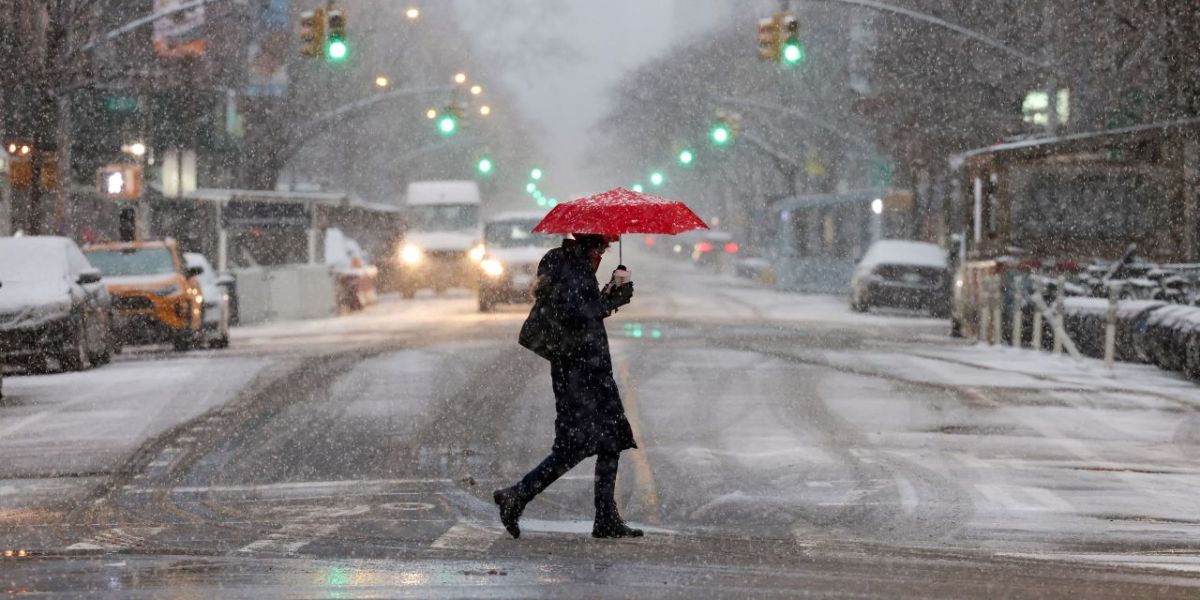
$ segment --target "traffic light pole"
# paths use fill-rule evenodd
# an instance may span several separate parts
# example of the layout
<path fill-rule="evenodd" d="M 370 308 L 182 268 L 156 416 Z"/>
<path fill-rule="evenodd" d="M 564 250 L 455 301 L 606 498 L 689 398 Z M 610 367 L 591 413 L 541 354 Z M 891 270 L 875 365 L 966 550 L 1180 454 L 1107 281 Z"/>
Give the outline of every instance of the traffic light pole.
<path fill-rule="evenodd" d="M 922 12 L 873 0 L 808 0 L 814 2 L 833 3 L 863 8 L 879 12 L 885 12 L 924 22 L 959 34 L 973 39 L 1007 54 L 1027 64 L 1046 70 L 1054 70 L 1054 65 L 1003 43 L 987 35 Z"/>

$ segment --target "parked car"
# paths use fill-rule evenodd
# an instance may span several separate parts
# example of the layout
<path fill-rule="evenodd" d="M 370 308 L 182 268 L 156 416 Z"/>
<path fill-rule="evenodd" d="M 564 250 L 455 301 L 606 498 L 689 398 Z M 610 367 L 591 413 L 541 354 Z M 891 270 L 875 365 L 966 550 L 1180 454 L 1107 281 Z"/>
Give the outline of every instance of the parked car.
<path fill-rule="evenodd" d="M 201 342 L 203 295 L 196 278 L 202 270 L 195 267 L 187 267 L 179 255 L 174 241 L 115 242 L 90 245 L 84 249 L 88 260 L 103 273 L 112 300 L 117 334 L 122 344 L 171 343 L 178 352 L 194 348 Z"/>
<path fill-rule="evenodd" d="M 40 369 L 50 369 L 49 361 L 55 361 L 62 370 L 80 370 L 108 362 L 114 350 L 112 330 L 112 304 L 100 271 L 94 268 L 72 240 L 62 236 L 0 237 L 0 362 Z"/>
<path fill-rule="evenodd" d="M 533 233 L 532 230 L 544 216 L 539 212 L 509 212 L 496 215 L 486 222 L 484 228 L 484 258 L 480 263 L 478 291 L 478 307 L 481 312 L 488 312 L 499 302 L 531 302 L 537 267 L 545 252 L 561 243 L 561 236 Z"/>
<path fill-rule="evenodd" d="M 325 231 L 325 261 L 334 271 L 336 279 L 338 307 L 347 310 L 360 310 L 377 302 L 377 291 L 378 269 L 370 263 L 369 258 L 356 241 L 346 236 L 339 229 L 331 227 Z"/>
<path fill-rule="evenodd" d="M 927 310 L 937 317 L 948 316 L 950 308 L 949 271 L 946 252 L 933 243 L 905 240 L 879 240 L 870 247 L 856 266 L 851 279 L 850 305 L 853 311 L 865 312 L 873 306 L 884 306 Z"/>
<path fill-rule="evenodd" d="M 219 282 L 219 277 L 205 257 L 198 253 L 184 253 L 185 264 L 191 269 L 201 271 L 194 277 L 202 295 L 201 342 L 211 348 L 226 348 L 229 344 L 230 310 L 230 298 L 225 288 Z"/>

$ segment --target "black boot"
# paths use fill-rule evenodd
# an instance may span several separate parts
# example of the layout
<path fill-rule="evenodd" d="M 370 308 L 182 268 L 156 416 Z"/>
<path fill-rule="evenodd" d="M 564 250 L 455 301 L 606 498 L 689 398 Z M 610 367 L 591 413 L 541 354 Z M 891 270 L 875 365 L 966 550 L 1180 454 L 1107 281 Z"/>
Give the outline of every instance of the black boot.
<path fill-rule="evenodd" d="M 598 511 L 593 525 L 592 538 L 626 538 L 641 537 L 645 534 L 641 529 L 631 528 L 622 520 L 614 505 L 606 510 Z"/>
<path fill-rule="evenodd" d="M 509 534 L 515 539 L 520 537 L 519 519 L 522 513 L 526 503 L 512 487 L 494 491 L 493 499 L 499 508 L 501 522 Z"/>

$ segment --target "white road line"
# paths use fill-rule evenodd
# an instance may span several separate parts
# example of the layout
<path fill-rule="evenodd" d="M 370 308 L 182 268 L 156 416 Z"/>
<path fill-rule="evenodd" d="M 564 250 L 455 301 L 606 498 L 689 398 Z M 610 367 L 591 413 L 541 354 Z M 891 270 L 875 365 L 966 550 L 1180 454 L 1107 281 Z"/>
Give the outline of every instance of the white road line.
<path fill-rule="evenodd" d="M 483 552 L 489 549 L 494 542 L 504 535 L 500 529 L 467 522 L 460 522 L 450 528 L 430 544 L 432 548 L 466 551 Z"/>
<path fill-rule="evenodd" d="M 154 536 L 163 531 L 164 527 L 140 527 L 136 528 L 115 528 L 99 533 L 84 541 L 78 542 L 65 547 L 67 552 L 88 551 L 98 551 L 115 552 L 122 551 L 143 541 L 148 537 Z"/>
<path fill-rule="evenodd" d="M 304 524 L 289 524 L 281 528 L 278 532 L 270 534 L 265 538 L 253 542 L 239 549 L 239 553 L 249 553 L 294 554 L 317 539 L 329 536 L 336 532 L 339 526 L 335 524 L 320 525 Z"/>
<path fill-rule="evenodd" d="M 1048 489 L 1028 486 L 1011 486 L 991 484 L 975 484 L 975 489 L 991 503 L 1010 511 L 1047 512 L 1073 512 L 1074 508 L 1070 503 Z"/>
<path fill-rule="evenodd" d="M 395 486 L 409 484 L 452 483 L 452 479 L 429 478 L 431 479 L 395 479 L 318 481 L 274 483 L 276 484 L 180 487 L 169 488 L 172 493 L 203 493 L 242 492 L 270 492 L 275 491 L 331 489 L 376 486 Z M 164 491 L 163 488 L 137 488 L 130 493 L 156 493 Z"/>
<path fill-rule="evenodd" d="M 919 497 L 914 487 L 909 480 L 896 474 L 894 478 L 901 500 L 901 505 L 905 514 L 909 516 L 913 515 L 919 503 Z"/>

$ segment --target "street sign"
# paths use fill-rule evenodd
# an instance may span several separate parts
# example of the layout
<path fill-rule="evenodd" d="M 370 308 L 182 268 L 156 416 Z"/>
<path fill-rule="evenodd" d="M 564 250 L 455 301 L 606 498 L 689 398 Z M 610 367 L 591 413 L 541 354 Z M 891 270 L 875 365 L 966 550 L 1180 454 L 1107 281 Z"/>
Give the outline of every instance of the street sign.
<path fill-rule="evenodd" d="M 122 200 L 135 200 L 141 198 L 142 170 L 140 165 L 130 164 L 110 164 L 97 170 L 96 184 L 98 193 L 103 196 L 113 199 Z"/>
<path fill-rule="evenodd" d="M 114 95 L 105 97 L 104 102 L 105 110 L 109 112 L 136 112 L 140 107 L 140 101 L 137 97 L 119 96 Z"/>

